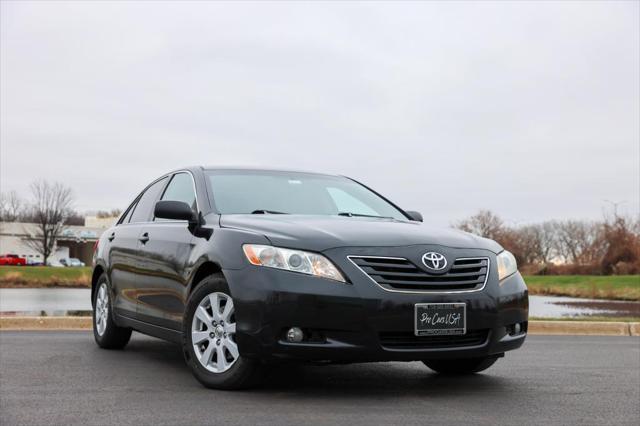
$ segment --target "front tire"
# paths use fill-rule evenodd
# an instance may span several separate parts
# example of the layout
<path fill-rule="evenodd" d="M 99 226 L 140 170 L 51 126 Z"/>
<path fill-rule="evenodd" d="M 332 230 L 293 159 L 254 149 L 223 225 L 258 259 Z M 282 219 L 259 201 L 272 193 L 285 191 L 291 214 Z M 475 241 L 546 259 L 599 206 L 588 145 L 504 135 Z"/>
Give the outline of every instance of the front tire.
<path fill-rule="evenodd" d="M 211 275 L 199 283 L 191 295 L 188 302 L 183 323 L 183 352 L 187 363 L 198 381 L 208 388 L 232 390 L 250 387 L 258 381 L 260 374 L 260 366 L 257 361 L 243 357 L 239 351 L 235 339 L 236 328 L 235 309 L 226 281 L 220 275 Z"/>
<path fill-rule="evenodd" d="M 460 375 L 477 373 L 485 370 L 492 366 L 497 361 L 498 357 L 480 357 L 480 358 L 433 360 L 424 360 L 423 362 L 426 366 L 435 371 L 442 374 L 453 375 Z"/>
<path fill-rule="evenodd" d="M 118 327 L 113 320 L 113 316 L 110 292 L 107 277 L 103 273 L 98 280 L 93 302 L 93 332 L 95 341 L 101 348 L 108 349 L 123 349 L 130 340 L 132 330 L 129 328 Z"/>

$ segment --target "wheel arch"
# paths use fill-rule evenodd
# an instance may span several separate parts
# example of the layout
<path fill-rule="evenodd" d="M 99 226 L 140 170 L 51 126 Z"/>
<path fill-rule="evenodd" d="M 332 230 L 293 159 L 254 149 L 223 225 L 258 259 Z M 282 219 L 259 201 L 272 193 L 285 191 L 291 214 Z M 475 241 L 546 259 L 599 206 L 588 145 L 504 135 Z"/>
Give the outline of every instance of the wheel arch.
<path fill-rule="evenodd" d="M 191 294 L 202 280 L 208 276 L 218 274 L 224 277 L 221 266 L 217 263 L 210 260 L 207 260 L 198 265 L 193 274 L 190 284 L 188 293 Z"/>
<path fill-rule="evenodd" d="M 93 308 L 94 298 L 97 282 L 101 275 L 105 273 L 105 270 L 103 266 L 99 264 L 97 264 L 94 268 L 92 272 L 91 285 L 91 303 Z"/>

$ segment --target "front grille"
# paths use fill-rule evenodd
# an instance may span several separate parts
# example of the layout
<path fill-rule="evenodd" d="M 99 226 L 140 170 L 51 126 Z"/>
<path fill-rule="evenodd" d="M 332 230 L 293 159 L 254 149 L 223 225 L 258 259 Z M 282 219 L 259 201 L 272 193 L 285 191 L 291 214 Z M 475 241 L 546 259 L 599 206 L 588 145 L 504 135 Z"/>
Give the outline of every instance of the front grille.
<path fill-rule="evenodd" d="M 476 346 L 483 345 L 487 341 L 489 330 L 485 329 L 481 330 L 468 330 L 465 335 L 445 335 L 423 336 L 416 336 L 410 332 L 405 332 L 401 333 L 395 332 L 387 332 L 379 333 L 380 342 L 382 346 L 391 349 L 431 349 Z"/>
<path fill-rule="evenodd" d="M 489 259 L 485 257 L 471 258 L 460 258 L 455 260 L 451 268 L 444 274 L 431 274 L 421 269 L 410 261 L 404 258 L 396 258 L 365 256 L 349 256 L 349 259 L 379 285 L 388 290 L 407 291 L 464 291 L 480 289 L 485 285 L 489 271 Z"/>

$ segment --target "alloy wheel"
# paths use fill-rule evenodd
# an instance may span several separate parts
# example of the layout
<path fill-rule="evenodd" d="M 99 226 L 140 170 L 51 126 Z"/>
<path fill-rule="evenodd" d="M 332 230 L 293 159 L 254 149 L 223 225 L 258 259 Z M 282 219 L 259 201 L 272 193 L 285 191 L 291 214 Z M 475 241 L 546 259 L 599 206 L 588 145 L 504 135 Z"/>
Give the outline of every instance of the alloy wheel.
<path fill-rule="evenodd" d="M 201 365 L 209 371 L 215 373 L 222 373 L 226 371 L 236 362 L 239 357 L 238 347 L 235 341 L 236 326 L 233 301 L 231 297 L 225 293 L 215 292 L 203 297 L 196 309 L 192 322 L 191 338 L 194 351 Z"/>
<path fill-rule="evenodd" d="M 102 336 L 107 328 L 108 308 L 109 299 L 107 287 L 106 283 L 102 283 L 98 291 L 95 304 L 95 324 L 98 335 Z"/>

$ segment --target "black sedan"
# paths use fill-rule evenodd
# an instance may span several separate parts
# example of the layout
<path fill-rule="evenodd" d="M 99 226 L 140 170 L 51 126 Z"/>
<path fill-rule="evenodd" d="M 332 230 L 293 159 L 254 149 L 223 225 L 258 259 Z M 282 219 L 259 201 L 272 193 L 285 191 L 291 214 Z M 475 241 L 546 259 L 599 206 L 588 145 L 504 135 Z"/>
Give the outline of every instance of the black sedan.
<path fill-rule="evenodd" d="M 208 387 L 230 389 L 251 386 L 269 363 L 303 361 L 338 362 L 393 361 L 422 361 L 430 368 L 445 375 L 482 372 L 508 351 L 522 346 L 527 332 L 528 292 L 512 254 L 493 241 L 450 229 L 437 229 L 424 224 L 420 213 L 403 210 L 379 194 L 352 179 L 333 175 L 284 171 L 196 167 L 173 171 L 153 181 L 138 195 L 112 228 L 103 234 L 95 248 L 92 284 L 95 341 L 102 348 L 124 348 L 134 330 L 182 344 L 185 360 L 201 383 Z"/>

